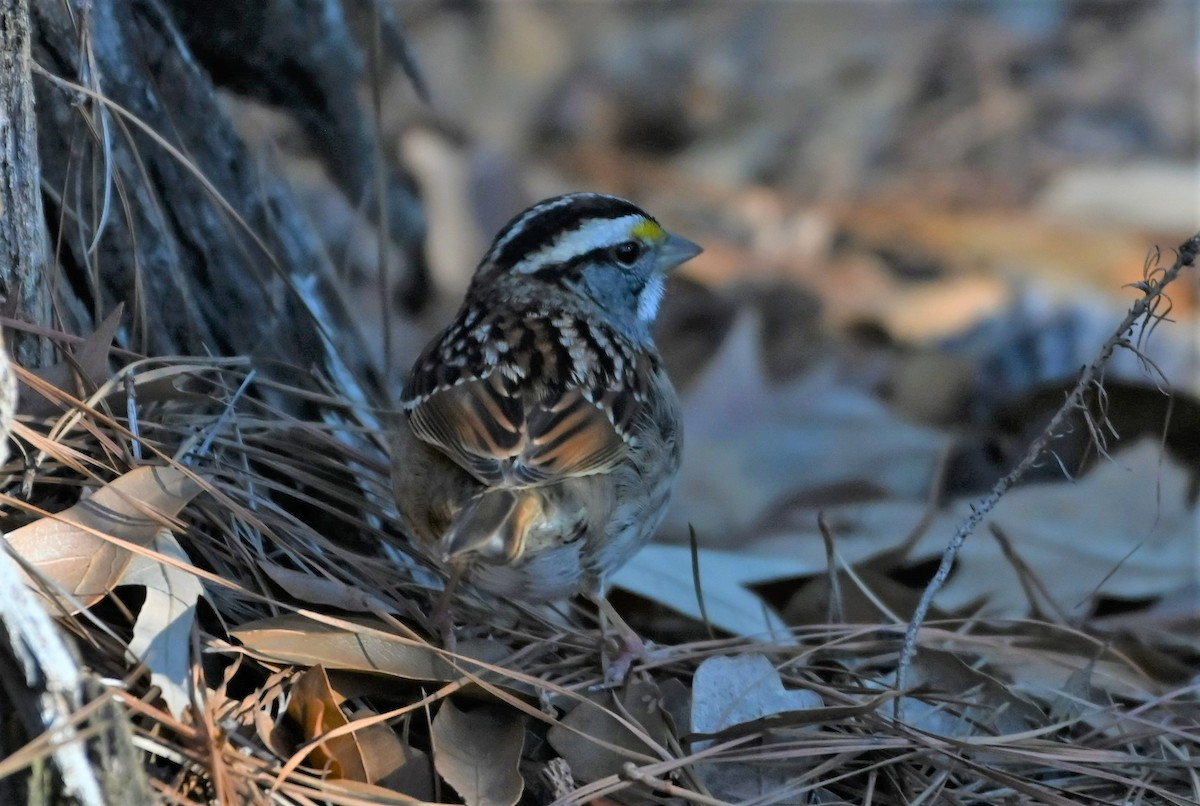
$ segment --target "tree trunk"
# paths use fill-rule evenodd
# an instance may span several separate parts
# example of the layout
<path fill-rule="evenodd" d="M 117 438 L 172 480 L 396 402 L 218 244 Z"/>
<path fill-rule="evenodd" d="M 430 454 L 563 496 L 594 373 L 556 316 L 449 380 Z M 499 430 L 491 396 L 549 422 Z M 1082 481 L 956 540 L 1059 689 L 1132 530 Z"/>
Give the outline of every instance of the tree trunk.
<path fill-rule="evenodd" d="M 149 355 L 182 354 L 251 355 L 272 375 L 295 378 L 316 371 L 334 379 L 352 399 L 383 400 L 379 376 L 330 283 L 332 266 L 308 219 L 288 187 L 266 167 L 255 163 L 219 102 L 208 72 L 196 59 L 175 18 L 200 42 L 208 69 L 234 89 L 256 88 L 256 95 L 277 104 L 289 104 L 353 203 L 370 196 L 380 151 L 368 117 L 354 100 L 363 63 L 335 0 L 277 0 L 205 4 L 132 0 L 74 6 L 58 0 L 34 0 L 32 9 L 35 74 L 47 225 L 56 250 L 58 327 L 85 332 L 121 302 L 131 314 L 117 337 L 126 348 Z M 424 226 L 419 204 L 403 177 L 390 171 L 380 189 L 389 211 L 389 228 L 413 266 L 412 277 L 424 277 L 420 258 Z M 409 278 L 407 299 L 418 304 L 423 281 Z"/>
<path fill-rule="evenodd" d="M 49 322 L 50 296 L 46 281 L 47 241 L 39 181 L 40 175 L 30 57 L 30 35 L 28 9 L 25 0 L 0 0 L 0 162 L 0 292 L 6 314 L 37 323 Z M 31 333 L 15 333 L 8 338 L 9 346 L 18 362 L 26 366 L 39 367 L 49 359 L 48 344 Z"/>

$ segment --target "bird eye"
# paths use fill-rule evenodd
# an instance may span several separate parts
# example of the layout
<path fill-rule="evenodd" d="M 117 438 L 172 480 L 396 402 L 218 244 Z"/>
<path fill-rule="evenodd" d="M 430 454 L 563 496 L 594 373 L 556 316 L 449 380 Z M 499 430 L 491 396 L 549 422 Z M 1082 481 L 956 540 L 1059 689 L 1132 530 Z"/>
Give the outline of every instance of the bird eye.
<path fill-rule="evenodd" d="M 631 266 L 635 263 L 642 253 L 643 246 L 638 241 L 627 241 L 613 247 L 611 255 L 615 261 L 625 266 Z"/>

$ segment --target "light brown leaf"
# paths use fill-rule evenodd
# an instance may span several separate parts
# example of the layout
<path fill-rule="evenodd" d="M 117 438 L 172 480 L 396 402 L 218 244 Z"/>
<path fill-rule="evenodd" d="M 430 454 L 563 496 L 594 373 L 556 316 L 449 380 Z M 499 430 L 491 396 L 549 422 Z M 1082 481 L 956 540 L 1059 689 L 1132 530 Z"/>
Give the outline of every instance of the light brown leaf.
<path fill-rule="evenodd" d="M 425 781 L 429 783 L 428 760 L 423 754 L 405 745 L 387 725 L 380 723 L 324 739 L 310 753 L 307 760 L 313 767 L 330 770 L 334 778 L 388 787 L 396 783 L 419 784 L 423 767 Z M 324 669 L 316 665 L 303 673 L 292 687 L 287 713 L 300 727 L 305 740 L 318 739 L 333 730 L 352 724 L 341 709 L 345 699 L 334 690 Z M 423 791 L 405 792 L 406 796 L 427 797 L 429 786 Z"/>
<path fill-rule="evenodd" d="M 115 544 L 101 535 L 109 535 L 139 546 L 146 546 L 154 539 L 159 529 L 170 526 L 170 521 L 201 489 L 200 484 L 180 469 L 162 466 L 136 468 L 119 477 L 67 510 L 38 520 L 8 534 L 7 538 L 14 549 L 43 575 L 73 595 L 84 608 L 94 604 L 119 584 L 133 556 L 131 551 Z M 67 598 L 56 597 L 59 609 L 75 613 L 75 608 Z M 29 580 L 31 587 L 42 590 L 36 582 Z"/>
<path fill-rule="evenodd" d="M 513 806 L 520 798 L 525 785 L 518 769 L 524 742 L 524 718 L 507 706 L 485 705 L 466 712 L 458 709 L 451 700 L 445 700 L 432 722 L 431 731 L 435 765 L 439 774 L 454 788 L 469 806 Z"/>
<path fill-rule="evenodd" d="M 435 648 L 398 637 L 394 639 L 371 630 L 388 632 L 391 628 L 381 622 L 365 619 L 346 619 L 367 628 L 360 631 L 332 626 L 295 614 L 287 614 L 249 623 L 230 633 L 248 649 L 265 658 L 279 662 L 310 666 L 319 665 L 332 669 L 390 675 L 409 680 L 453 681 L 462 678 L 462 673 L 440 657 Z M 500 643 L 473 644 L 479 651 L 471 654 L 479 660 L 490 663 L 500 660 L 510 652 Z M 473 665 L 468 665 L 472 671 L 483 671 Z"/>

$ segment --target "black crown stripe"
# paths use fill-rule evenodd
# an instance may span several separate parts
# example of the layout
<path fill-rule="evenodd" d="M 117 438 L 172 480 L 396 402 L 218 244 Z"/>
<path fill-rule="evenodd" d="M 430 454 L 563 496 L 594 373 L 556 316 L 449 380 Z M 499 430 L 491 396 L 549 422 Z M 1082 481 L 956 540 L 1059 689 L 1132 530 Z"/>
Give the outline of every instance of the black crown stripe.
<path fill-rule="evenodd" d="M 630 214 L 650 217 L 630 201 L 602 195 L 578 194 L 570 204 L 555 204 L 568 197 L 558 197 L 549 200 L 513 218 L 500 232 L 489 251 L 490 262 L 502 269 L 511 268 L 529 255 L 537 253 L 557 240 L 566 232 L 577 231 L 586 221 L 616 219 Z M 508 238 L 497 254 L 492 253 Z M 515 233 L 510 232 L 514 227 L 520 227 Z"/>

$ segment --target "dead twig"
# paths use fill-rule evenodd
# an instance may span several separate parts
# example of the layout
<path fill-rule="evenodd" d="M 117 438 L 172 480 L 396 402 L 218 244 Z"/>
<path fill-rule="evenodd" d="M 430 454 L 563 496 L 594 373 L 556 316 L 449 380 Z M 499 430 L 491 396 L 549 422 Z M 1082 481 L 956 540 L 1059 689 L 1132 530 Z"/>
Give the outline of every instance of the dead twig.
<path fill-rule="evenodd" d="M 900 692 L 905 689 L 909 669 L 916 654 L 918 634 L 934 598 L 947 579 L 962 545 L 1011 487 L 1018 482 L 1039 459 L 1058 434 L 1059 429 L 1072 412 L 1080 407 L 1089 389 L 1101 378 L 1110 358 L 1118 347 L 1138 349 L 1129 337 L 1140 324 L 1140 332 L 1144 333 L 1156 323 L 1146 320 L 1156 320 L 1166 315 L 1158 309 L 1166 301 L 1165 290 L 1184 268 L 1193 265 L 1200 248 L 1200 232 L 1180 246 L 1172 267 L 1160 273 L 1148 267 L 1144 279 L 1133 285 L 1144 295 L 1133 304 L 1120 324 L 1106 341 L 1093 361 L 1082 369 L 1076 384 L 1039 437 L 1031 444 L 1020 462 L 994 485 L 988 495 L 971 506 L 971 514 L 961 523 L 944 551 L 937 571 L 926 587 L 906 631 L 897 668 L 896 687 Z M 901 716 L 901 698 L 896 699 L 893 712 L 898 720 Z"/>

